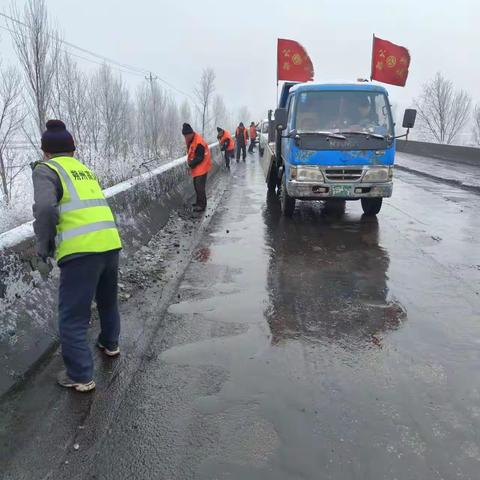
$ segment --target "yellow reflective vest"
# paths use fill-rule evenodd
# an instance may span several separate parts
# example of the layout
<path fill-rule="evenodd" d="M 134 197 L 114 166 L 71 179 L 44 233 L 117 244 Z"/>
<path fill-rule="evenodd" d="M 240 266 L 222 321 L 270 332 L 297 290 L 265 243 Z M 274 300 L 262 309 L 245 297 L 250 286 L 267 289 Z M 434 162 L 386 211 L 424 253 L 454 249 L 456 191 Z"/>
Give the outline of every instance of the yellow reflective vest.
<path fill-rule="evenodd" d="M 113 214 L 104 196 L 95 174 L 83 164 L 73 157 L 55 157 L 42 163 L 55 171 L 59 176 L 63 190 L 63 195 L 58 205 L 59 211 L 59 221 L 57 228 L 55 257 L 57 261 L 69 255 L 80 253 L 100 253 L 122 248 L 120 237 L 115 222 Z"/>

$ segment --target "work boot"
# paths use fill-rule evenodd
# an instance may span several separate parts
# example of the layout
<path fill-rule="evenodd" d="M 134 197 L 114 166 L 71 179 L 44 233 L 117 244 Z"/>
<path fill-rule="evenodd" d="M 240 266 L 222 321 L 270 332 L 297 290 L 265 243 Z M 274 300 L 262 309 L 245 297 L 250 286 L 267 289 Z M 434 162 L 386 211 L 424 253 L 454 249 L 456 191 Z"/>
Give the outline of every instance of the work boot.
<path fill-rule="evenodd" d="M 118 345 L 113 348 L 110 349 L 106 347 L 98 340 L 97 343 L 97 347 L 104 352 L 107 356 L 112 357 L 118 356 L 120 354 L 120 350 L 118 346 Z"/>
<path fill-rule="evenodd" d="M 66 371 L 64 370 L 58 374 L 57 379 L 57 383 L 61 386 L 65 388 L 72 388 L 79 392 L 88 392 L 96 388 L 95 382 L 92 380 L 88 382 L 77 382 L 70 379 Z"/>

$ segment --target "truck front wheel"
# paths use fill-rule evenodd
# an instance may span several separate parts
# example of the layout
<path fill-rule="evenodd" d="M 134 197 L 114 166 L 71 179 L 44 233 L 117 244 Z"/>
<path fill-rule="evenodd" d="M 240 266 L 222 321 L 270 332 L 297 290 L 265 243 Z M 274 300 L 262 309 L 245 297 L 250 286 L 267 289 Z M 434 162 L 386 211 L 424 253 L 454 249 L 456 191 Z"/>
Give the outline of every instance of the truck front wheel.
<path fill-rule="evenodd" d="M 286 184 L 286 175 L 284 174 L 282 179 L 280 197 L 282 214 L 287 217 L 292 217 L 295 209 L 295 205 L 296 201 L 294 197 L 289 196 L 287 191 Z"/>
<path fill-rule="evenodd" d="M 380 212 L 382 205 L 383 198 L 362 198 L 361 201 L 362 208 L 365 215 L 370 216 L 374 216 L 378 214 Z"/>

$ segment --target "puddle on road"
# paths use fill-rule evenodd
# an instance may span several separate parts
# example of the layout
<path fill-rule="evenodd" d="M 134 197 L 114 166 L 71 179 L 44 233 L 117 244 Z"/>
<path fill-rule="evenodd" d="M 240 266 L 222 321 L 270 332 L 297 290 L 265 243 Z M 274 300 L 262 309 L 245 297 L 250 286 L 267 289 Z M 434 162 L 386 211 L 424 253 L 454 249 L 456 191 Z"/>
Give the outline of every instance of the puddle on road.
<path fill-rule="evenodd" d="M 204 416 L 219 429 L 221 446 L 207 457 L 198 470 L 199 478 L 316 478 L 320 467 L 326 478 L 351 478 L 352 469 L 369 471 L 367 479 L 404 474 L 412 478 L 431 478 L 428 464 L 440 465 L 443 472 L 451 472 L 456 449 L 469 462 L 477 460 L 475 433 L 480 421 L 472 412 L 480 412 L 480 400 L 475 400 L 469 392 L 475 362 L 474 339 L 467 336 L 475 330 L 468 302 L 459 307 L 454 299 L 463 295 L 461 286 L 455 289 L 441 267 L 408 240 L 408 235 L 433 235 L 426 222 L 419 231 L 417 220 L 399 215 L 377 220 L 359 216 L 357 207 L 351 207 L 343 218 L 324 217 L 320 204 L 302 205 L 291 220 L 281 217 L 277 201 L 262 201 L 260 196 L 247 195 L 254 205 L 242 208 L 241 183 L 233 191 L 224 214 L 215 219 L 210 236 L 208 261 L 190 267 L 181 301 L 171 306 L 168 314 L 179 317 L 188 316 L 207 325 L 233 324 L 237 331 L 177 345 L 164 352 L 159 359 L 166 364 L 193 368 L 223 368 L 227 379 L 216 394 L 198 396 L 192 404 L 197 415 Z M 447 317 L 451 308 L 463 315 L 462 331 L 456 330 Z M 243 424 L 247 429 L 249 442 L 235 442 L 235 434 Z M 261 451 L 263 445 L 271 445 L 257 462 L 251 451 Z M 212 279 L 221 272 L 230 279 L 225 283 Z M 456 398 L 459 389 L 467 392 L 461 401 Z M 207 279 L 208 288 L 201 287 L 202 275 Z M 443 243 L 444 234 L 441 243 L 430 237 L 431 246 Z M 464 472 L 474 471 L 470 465 L 462 467 Z M 451 353 L 461 348 L 460 358 Z M 407 237 L 397 234 L 402 228 Z M 452 454 L 444 453 L 447 444 Z"/>

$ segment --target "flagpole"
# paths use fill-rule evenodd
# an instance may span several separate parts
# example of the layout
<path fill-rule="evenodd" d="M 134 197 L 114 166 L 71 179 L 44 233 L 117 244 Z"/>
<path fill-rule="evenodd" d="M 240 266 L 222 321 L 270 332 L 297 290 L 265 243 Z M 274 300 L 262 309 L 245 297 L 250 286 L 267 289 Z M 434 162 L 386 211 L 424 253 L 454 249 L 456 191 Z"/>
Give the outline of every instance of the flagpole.
<path fill-rule="evenodd" d="M 371 66 L 371 70 L 370 81 L 372 81 L 374 72 L 374 51 L 375 39 L 375 35 L 373 32 L 372 45 L 372 51 Z"/>
<path fill-rule="evenodd" d="M 276 97 L 275 106 L 279 105 L 278 104 L 278 92 L 279 80 L 278 81 L 279 74 L 278 76 L 279 70 L 278 72 L 279 64 L 278 57 L 279 59 L 279 40 L 277 37 L 277 60 L 276 58 L 277 65 L 277 69 L 276 88 Z"/>

